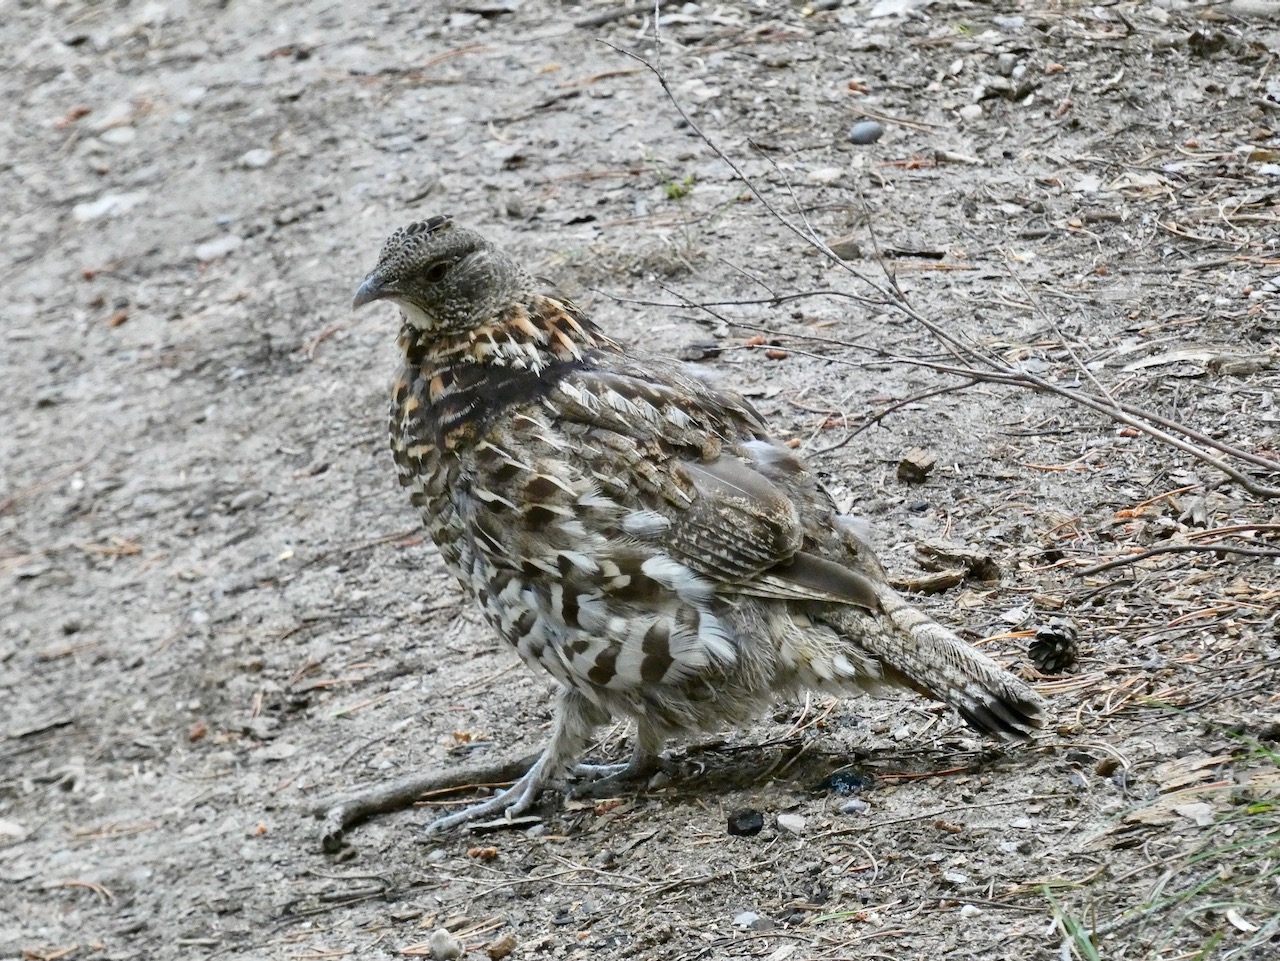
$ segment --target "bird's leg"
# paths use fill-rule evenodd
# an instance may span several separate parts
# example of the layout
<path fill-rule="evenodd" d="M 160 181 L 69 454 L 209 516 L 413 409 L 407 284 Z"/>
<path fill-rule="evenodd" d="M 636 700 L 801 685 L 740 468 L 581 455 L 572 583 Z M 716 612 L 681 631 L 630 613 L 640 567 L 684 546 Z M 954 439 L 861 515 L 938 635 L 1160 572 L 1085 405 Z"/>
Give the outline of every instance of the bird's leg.
<path fill-rule="evenodd" d="M 532 767 L 508 788 L 488 799 L 436 820 L 425 826 L 425 833 L 439 833 L 470 821 L 497 816 L 514 817 L 530 809 L 545 785 L 565 774 L 585 748 L 595 729 L 608 718 L 603 711 L 575 690 L 562 690 L 557 701 L 555 724 L 549 743 Z"/>
<path fill-rule="evenodd" d="M 572 792 L 575 797 L 601 796 L 619 786 L 647 779 L 659 766 L 659 751 L 665 738 L 642 719 L 638 722 L 636 742 L 630 759 L 624 764 L 597 765 L 591 764 L 577 764 L 573 770 L 575 776 L 587 779 L 585 783 L 575 786 Z"/>

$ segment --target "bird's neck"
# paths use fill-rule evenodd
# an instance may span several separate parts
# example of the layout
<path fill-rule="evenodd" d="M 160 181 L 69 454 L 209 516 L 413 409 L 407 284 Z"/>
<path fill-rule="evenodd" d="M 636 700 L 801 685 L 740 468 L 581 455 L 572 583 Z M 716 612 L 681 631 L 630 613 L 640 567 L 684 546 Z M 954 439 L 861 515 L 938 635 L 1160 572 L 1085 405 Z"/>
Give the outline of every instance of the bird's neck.
<path fill-rule="evenodd" d="M 548 369 L 583 363 L 592 350 L 619 351 L 618 346 L 610 340 L 571 302 L 540 294 L 530 294 L 505 309 L 492 320 L 461 333 L 442 335 L 437 332 L 425 332 L 406 321 L 402 327 L 399 344 L 407 362 L 422 371 L 435 373 L 472 367 L 527 372 L 538 376 Z"/>
<path fill-rule="evenodd" d="M 393 394 L 392 431 L 397 443 L 431 442 L 440 450 L 450 450 L 478 436 L 478 431 L 511 406 L 536 402 L 548 393 L 562 377 L 591 364 L 599 352 L 620 353 L 620 347 L 608 338 L 570 302 L 534 294 L 509 307 L 491 322 L 456 335 L 428 334 L 406 321 L 398 340 L 406 362 Z"/>

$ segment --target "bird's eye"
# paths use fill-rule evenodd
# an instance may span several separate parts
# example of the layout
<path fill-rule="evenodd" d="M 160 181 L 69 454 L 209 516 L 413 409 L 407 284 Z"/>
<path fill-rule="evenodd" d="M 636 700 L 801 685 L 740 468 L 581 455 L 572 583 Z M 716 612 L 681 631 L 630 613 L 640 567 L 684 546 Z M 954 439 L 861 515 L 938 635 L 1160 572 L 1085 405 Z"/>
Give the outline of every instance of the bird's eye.
<path fill-rule="evenodd" d="M 425 273 L 425 280 L 429 283 L 437 283 L 443 280 L 447 274 L 451 265 L 446 262 L 439 262 L 431 266 Z"/>

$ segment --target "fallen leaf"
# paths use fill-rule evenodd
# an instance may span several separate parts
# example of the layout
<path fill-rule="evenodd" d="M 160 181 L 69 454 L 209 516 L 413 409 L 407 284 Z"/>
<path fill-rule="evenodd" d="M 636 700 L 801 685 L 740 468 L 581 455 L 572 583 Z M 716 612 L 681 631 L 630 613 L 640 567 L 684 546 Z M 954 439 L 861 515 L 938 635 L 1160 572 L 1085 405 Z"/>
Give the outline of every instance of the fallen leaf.
<path fill-rule="evenodd" d="M 1236 909 L 1232 908 L 1225 912 L 1226 917 L 1230 924 L 1238 930 L 1245 933 L 1253 933 L 1259 930 L 1258 926 L 1242 917 Z"/>

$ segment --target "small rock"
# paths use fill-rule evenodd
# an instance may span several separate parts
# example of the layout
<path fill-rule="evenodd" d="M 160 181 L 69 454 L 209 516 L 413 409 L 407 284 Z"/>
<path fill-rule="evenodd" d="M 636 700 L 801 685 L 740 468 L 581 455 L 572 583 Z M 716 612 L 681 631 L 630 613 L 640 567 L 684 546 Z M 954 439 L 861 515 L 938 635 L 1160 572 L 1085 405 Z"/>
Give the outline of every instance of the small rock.
<path fill-rule="evenodd" d="M 432 933 L 428 941 L 428 951 L 433 961 L 455 961 L 463 955 L 463 946 L 452 933 L 442 927 Z"/>
<path fill-rule="evenodd" d="M 518 944 L 516 937 L 509 932 L 500 939 L 489 944 L 486 949 L 487 956 L 493 961 L 501 961 L 513 952 Z"/>
<path fill-rule="evenodd" d="M 1002 76 L 1007 77 L 1011 76 L 1017 64 L 1017 57 L 1013 53 L 1005 52 L 998 55 L 997 60 L 997 67 L 998 71 Z"/>
<path fill-rule="evenodd" d="M 430 863 L 439 863 L 446 859 L 448 855 L 447 851 L 442 848 L 435 848 L 426 855 L 426 860 Z"/>
<path fill-rule="evenodd" d="M 1007 610 L 1000 615 L 1001 620 L 1010 625 L 1016 627 L 1021 625 L 1027 621 L 1032 615 L 1032 611 L 1030 606 L 1017 606 Z"/>
<path fill-rule="evenodd" d="M 763 827 L 764 821 L 763 816 L 760 812 L 750 809 L 745 809 L 734 813 L 729 816 L 727 829 L 729 834 L 733 836 L 751 837 L 759 834 Z"/>
<path fill-rule="evenodd" d="M 884 134 L 885 128 L 880 122 L 873 120 L 863 120 L 853 124 L 849 132 L 848 137 L 851 142 L 858 145 L 868 145 L 876 143 Z"/>
<path fill-rule="evenodd" d="M 983 913 L 981 909 L 974 905 L 970 904 L 964 904 L 960 909 L 960 917 L 967 919 L 975 917 Z"/>
<path fill-rule="evenodd" d="M 253 756 L 255 760 L 266 762 L 284 761 L 295 755 L 300 749 L 295 745 L 277 741 L 255 752 Z"/>
<path fill-rule="evenodd" d="M 749 928 L 762 919 L 758 913 L 750 911 L 744 911 L 737 915 L 733 919 L 733 923 L 736 927 Z"/>
<path fill-rule="evenodd" d="M 240 247 L 244 242 L 241 237 L 234 235 L 227 235 L 195 246 L 195 257 L 202 262 L 209 262 L 224 257 Z"/>
<path fill-rule="evenodd" d="M 679 359 L 688 362 L 693 362 L 711 359 L 720 356 L 721 348 L 717 344 L 690 343 L 680 348 L 678 352 Z"/>
<path fill-rule="evenodd" d="M 1072 190 L 1075 192 L 1083 194 L 1097 194 L 1102 187 L 1102 180 L 1097 174 L 1087 174 L 1079 178 Z"/>
<path fill-rule="evenodd" d="M 860 246 L 855 238 L 851 235 L 832 241 L 828 246 L 832 253 L 839 258 L 846 261 L 861 258 Z"/>
<path fill-rule="evenodd" d="M 115 217 L 132 209 L 148 199 L 149 195 L 145 190 L 131 193 L 115 194 L 105 194 L 97 200 L 75 205 L 72 210 L 73 219 L 82 223 L 104 218 Z"/>
<path fill-rule="evenodd" d="M 842 179 L 845 174 L 845 169 L 838 167 L 825 167 L 813 170 L 808 173 L 807 178 L 811 183 L 822 185 L 831 185 L 836 183 Z"/>
<path fill-rule="evenodd" d="M 227 508 L 232 513 L 260 506 L 268 500 L 268 494 L 260 490 L 248 490 L 242 492 L 234 497 Z"/>
<path fill-rule="evenodd" d="M 248 169 L 258 169 L 266 167 L 274 158 L 274 154 L 270 150 L 262 148 L 258 148 L 247 151 L 238 158 L 238 164 L 242 167 Z"/>
<path fill-rule="evenodd" d="M 968 121 L 979 119 L 983 116 L 983 110 L 980 104 L 969 104 L 959 109 L 958 114 L 961 119 Z"/>
<path fill-rule="evenodd" d="M 135 141 L 137 134 L 136 128 L 129 126 L 120 126 L 105 131 L 97 137 L 101 142 L 116 146 L 126 145 Z"/>
<path fill-rule="evenodd" d="M 963 872 L 958 870 L 953 869 L 944 872 L 942 876 L 944 880 L 954 885 L 961 885 L 969 883 L 969 876 Z"/>
<path fill-rule="evenodd" d="M 936 458 L 921 448 L 914 448 L 906 454 L 897 466 L 897 478 L 906 483 L 921 483 L 926 480 L 929 474 L 936 465 Z"/>
<path fill-rule="evenodd" d="M 871 52 L 892 49 L 895 45 L 894 39 L 887 34 L 881 33 L 872 33 L 860 38 L 855 36 L 849 41 L 848 48 L 851 52 Z"/>
<path fill-rule="evenodd" d="M 250 719 L 241 725 L 242 732 L 259 740 L 266 740 L 274 737 L 276 732 L 280 725 L 279 721 L 270 717 L 261 716 Z"/>
<path fill-rule="evenodd" d="M 806 825 L 806 819 L 800 815 L 787 813 L 779 815 L 777 819 L 777 825 L 779 830 L 796 835 L 803 835 Z"/>
<path fill-rule="evenodd" d="M 1021 16 L 996 16 L 992 18 L 992 22 L 995 27 L 1007 33 L 1014 33 L 1020 31 L 1025 25 L 1025 17 Z"/>
<path fill-rule="evenodd" d="M 864 800 L 857 798 L 852 798 L 844 803 L 840 809 L 841 813 L 846 814 L 867 815 L 870 811 L 870 804 Z"/>
<path fill-rule="evenodd" d="M 855 769 L 847 769 L 836 772 L 821 782 L 813 789 L 818 792 L 826 791 L 839 796 L 847 797 L 872 788 L 875 783 L 874 775 Z"/>

